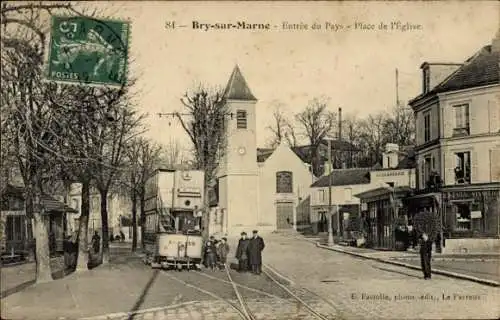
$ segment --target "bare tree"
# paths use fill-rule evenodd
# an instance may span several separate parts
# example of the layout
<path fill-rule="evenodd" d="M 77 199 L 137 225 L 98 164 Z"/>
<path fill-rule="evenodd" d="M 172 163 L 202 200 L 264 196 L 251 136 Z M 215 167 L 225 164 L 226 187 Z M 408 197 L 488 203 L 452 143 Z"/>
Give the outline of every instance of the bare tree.
<path fill-rule="evenodd" d="M 414 115 L 413 111 L 409 108 L 405 107 L 394 107 L 391 111 L 386 120 L 384 126 L 385 127 L 384 132 L 387 138 L 387 142 L 391 142 L 403 146 L 413 145 L 415 142 L 415 122 Z"/>
<path fill-rule="evenodd" d="M 386 140 L 385 131 L 385 124 L 387 120 L 387 114 L 382 112 L 372 115 L 370 115 L 365 119 L 360 122 L 360 136 L 359 138 L 360 148 L 365 151 L 365 160 L 361 163 L 365 166 L 371 166 L 380 162 L 382 158 L 382 154 Z"/>
<path fill-rule="evenodd" d="M 268 144 L 272 148 L 276 148 L 284 139 L 288 142 L 290 146 L 296 146 L 297 141 L 295 133 L 294 128 L 289 119 L 286 115 L 284 111 L 285 106 L 282 102 L 278 101 L 272 101 L 273 109 L 273 124 L 266 128 L 271 131 L 272 135 Z"/>
<path fill-rule="evenodd" d="M 188 120 L 185 120 L 180 113 L 176 114 L 183 128 L 188 135 L 194 147 L 194 162 L 195 168 L 205 171 L 204 192 L 204 202 L 203 229 L 206 234 L 208 230 L 209 216 L 210 212 L 208 203 L 209 199 L 208 194 L 209 188 L 215 184 L 217 169 L 226 149 L 226 123 L 228 112 L 228 108 L 226 104 L 221 90 L 210 90 L 206 87 L 201 85 L 191 92 L 187 92 L 181 100 L 189 115 Z"/>
<path fill-rule="evenodd" d="M 161 157 L 161 165 L 167 168 L 175 168 L 180 167 L 184 160 L 183 150 L 180 143 L 178 139 L 171 138 L 163 150 Z"/>
<path fill-rule="evenodd" d="M 141 236 L 141 241 L 144 241 L 144 234 L 143 223 L 145 216 L 146 184 L 149 179 L 154 173 L 161 163 L 163 150 L 162 146 L 156 144 L 151 141 L 141 137 L 138 137 L 131 141 L 127 149 L 126 154 L 128 162 L 128 185 L 129 193 L 132 204 L 132 223 L 133 227 L 132 238 L 132 251 L 135 251 L 137 247 L 137 207 L 138 201 L 140 206 Z"/>
<path fill-rule="evenodd" d="M 319 148 L 322 142 L 328 135 L 332 133 L 336 123 L 335 121 L 336 117 L 335 113 L 327 110 L 328 105 L 326 98 L 316 98 L 311 100 L 304 111 L 296 115 L 296 119 L 301 126 L 303 133 L 309 141 L 310 147 L 310 159 L 314 174 L 318 176 L 322 174 L 321 170 L 322 166 L 320 158 Z"/>
<path fill-rule="evenodd" d="M 57 169 L 54 165 L 54 155 L 49 152 L 56 145 L 60 129 L 50 101 L 49 96 L 55 97 L 63 92 L 55 85 L 42 82 L 42 68 L 46 35 L 46 25 L 41 16 L 45 14 L 50 14 L 51 10 L 70 8 L 65 4 L 56 4 L 48 5 L 40 3 L 2 3 L 0 14 L 2 28 L 1 37 L 1 60 L 2 66 L 1 70 L 2 86 L 1 92 L 2 118 L 2 135 L 6 134 L 12 142 L 11 146 L 23 179 L 25 192 L 26 208 L 26 216 L 35 220 L 36 258 L 36 279 L 37 283 L 52 281 L 49 256 L 48 233 L 46 221 L 43 217 L 45 209 L 42 204 L 41 199 L 47 188 L 57 174 Z"/>
<path fill-rule="evenodd" d="M 123 168 L 125 163 L 125 149 L 127 145 L 134 136 L 138 134 L 137 129 L 140 127 L 143 117 L 136 114 L 129 104 L 125 102 L 121 105 L 116 106 L 109 114 L 114 121 L 100 121 L 99 136 L 96 144 L 99 160 L 92 168 L 93 179 L 95 179 L 96 187 L 100 194 L 100 208 L 102 227 L 102 251 L 103 257 L 102 262 L 105 264 L 109 262 L 109 243 L 108 202 L 108 197 L 110 189 Z M 121 98 L 125 101 L 125 95 Z"/>
<path fill-rule="evenodd" d="M 107 226 L 107 195 L 117 173 L 120 169 L 125 138 L 129 133 L 129 126 L 134 124 L 135 118 L 134 112 L 128 109 L 128 105 L 124 101 L 123 90 L 108 88 L 73 86 L 67 89 L 66 99 L 54 105 L 53 110 L 58 113 L 58 120 L 63 126 L 61 134 L 65 139 L 58 144 L 58 151 L 61 155 L 60 160 L 67 173 L 82 185 L 82 199 L 78 235 L 79 250 L 77 264 L 77 271 L 86 270 L 88 263 L 88 226 L 90 210 L 90 190 L 93 183 L 101 194 L 101 214 L 103 222 Z M 106 239 L 103 235 L 103 244 L 106 249 Z M 105 201 L 102 199 L 105 192 Z M 106 208 L 102 208 L 103 204 Z"/>

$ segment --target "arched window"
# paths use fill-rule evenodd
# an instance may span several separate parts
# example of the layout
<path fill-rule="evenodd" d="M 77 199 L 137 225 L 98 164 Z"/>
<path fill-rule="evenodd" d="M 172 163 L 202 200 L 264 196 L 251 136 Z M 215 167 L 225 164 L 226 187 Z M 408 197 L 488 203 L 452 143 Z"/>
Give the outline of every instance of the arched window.
<path fill-rule="evenodd" d="M 281 171 L 276 173 L 276 192 L 279 193 L 293 193 L 293 173 L 289 171 Z"/>

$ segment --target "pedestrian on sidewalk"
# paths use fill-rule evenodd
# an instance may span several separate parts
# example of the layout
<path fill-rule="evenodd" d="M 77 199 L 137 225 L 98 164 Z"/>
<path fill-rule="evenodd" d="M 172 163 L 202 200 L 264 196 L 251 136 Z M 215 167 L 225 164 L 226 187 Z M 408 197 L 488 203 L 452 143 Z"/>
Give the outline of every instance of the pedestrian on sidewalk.
<path fill-rule="evenodd" d="M 100 250 L 100 237 L 97 231 L 96 230 L 92 238 L 92 242 L 93 250 L 95 254 L 98 254 Z"/>
<path fill-rule="evenodd" d="M 262 270 L 262 252 L 265 247 L 264 241 L 258 234 L 258 230 L 253 230 L 253 238 L 250 240 L 248 248 L 249 261 L 252 268 L 252 273 L 256 274 L 260 274 Z"/>
<path fill-rule="evenodd" d="M 437 214 L 430 211 L 427 208 L 422 211 L 417 213 L 414 219 L 414 225 L 417 236 L 420 242 L 420 255 L 422 270 L 424 274 L 424 279 L 426 280 L 431 279 L 431 266 L 432 244 L 436 241 L 438 230 L 438 223 Z"/>
<path fill-rule="evenodd" d="M 125 235 L 121 229 L 119 233 L 120 233 L 120 241 L 123 242 L 125 241 Z"/>
<path fill-rule="evenodd" d="M 249 239 L 247 239 L 247 235 L 246 232 L 242 232 L 241 237 L 238 243 L 238 245 L 235 256 L 238 261 L 238 272 L 246 272 L 248 268 L 248 253 Z"/>
<path fill-rule="evenodd" d="M 225 270 L 226 265 L 227 261 L 227 257 L 230 250 L 230 248 L 227 242 L 227 238 L 226 237 L 222 237 L 217 248 L 219 260 L 219 265 L 218 265 L 220 270 Z"/>

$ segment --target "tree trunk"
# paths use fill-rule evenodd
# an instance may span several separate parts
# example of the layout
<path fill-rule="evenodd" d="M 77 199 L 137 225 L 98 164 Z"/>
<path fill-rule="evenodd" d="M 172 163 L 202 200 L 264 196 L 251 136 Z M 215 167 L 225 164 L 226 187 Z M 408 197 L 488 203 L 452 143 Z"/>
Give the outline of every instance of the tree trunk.
<path fill-rule="evenodd" d="M 35 224 L 36 240 L 36 284 L 49 282 L 53 280 L 52 275 L 50 263 L 50 252 L 48 243 L 49 241 L 48 230 L 47 226 L 46 221 L 48 217 L 44 217 L 42 212 L 35 212 L 34 215 Z"/>
<path fill-rule="evenodd" d="M 35 251 L 36 269 L 36 283 L 38 284 L 53 281 L 50 263 L 50 258 L 49 241 L 47 221 L 49 216 L 45 217 L 43 216 L 44 210 L 41 206 L 41 201 L 40 197 L 35 197 L 28 188 L 26 194 L 27 204 L 26 208 L 28 217 L 32 216 L 34 218 L 35 226 L 35 243 L 36 247 Z"/>
<path fill-rule="evenodd" d="M 101 234 L 102 240 L 102 264 L 109 264 L 109 226 L 108 221 L 107 202 L 107 198 L 108 190 L 101 190 L 100 193 L 101 218 L 102 224 L 102 236 Z"/>
<path fill-rule="evenodd" d="M 208 181 L 205 181 L 204 185 L 203 204 L 202 225 L 202 236 L 207 239 L 210 234 L 210 229 L 209 231 L 210 223 L 210 217 L 209 196 L 209 189 L 208 185 L 209 185 Z"/>
<path fill-rule="evenodd" d="M 79 224 L 78 243 L 78 253 L 76 269 L 77 272 L 82 271 L 88 270 L 89 253 L 88 234 L 89 211 L 90 209 L 89 205 L 90 199 L 90 181 L 82 181 L 82 195 L 81 212 Z"/>
<path fill-rule="evenodd" d="M 137 248 L 137 195 L 133 190 L 131 198 L 132 202 L 132 251 L 135 252 Z"/>
<path fill-rule="evenodd" d="M 144 250 L 144 230 L 145 212 L 145 196 L 143 193 L 140 198 L 140 221 L 141 233 L 140 231 L 141 237 L 141 246 Z"/>

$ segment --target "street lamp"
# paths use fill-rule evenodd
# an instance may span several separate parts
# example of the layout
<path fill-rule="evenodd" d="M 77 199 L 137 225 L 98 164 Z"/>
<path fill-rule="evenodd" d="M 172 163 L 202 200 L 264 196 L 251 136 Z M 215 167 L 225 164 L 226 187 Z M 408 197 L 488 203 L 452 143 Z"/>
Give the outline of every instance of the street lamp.
<path fill-rule="evenodd" d="M 333 176 L 332 155 L 332 147 L 331 143 L 332 139 L 330 138 L 325 138 L 326 141 L 327 139 L 328 147 L 328 152 L 329 174 L 329 190 L 328 219 L 328 244 L 329 246 L 333 246 L 334 242 L 333 235 L 333 230 L 332 205 L 332 190 Z"/>

